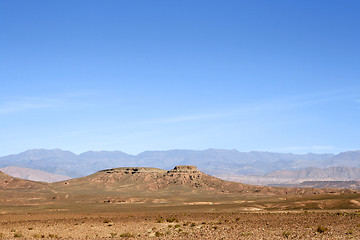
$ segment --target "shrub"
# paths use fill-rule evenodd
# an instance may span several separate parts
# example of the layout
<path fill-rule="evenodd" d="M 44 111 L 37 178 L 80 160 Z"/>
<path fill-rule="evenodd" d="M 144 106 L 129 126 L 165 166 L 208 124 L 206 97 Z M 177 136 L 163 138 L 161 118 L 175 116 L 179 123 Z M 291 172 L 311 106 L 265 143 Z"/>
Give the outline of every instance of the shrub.
<path fill-rule="evenodd" d="M 327 231 L 328 229 L 327 228 L 322 226 L 318 226 L 316 230 L 316 232 L 321 233 L 323 233 Z"/>
<path fill-rule="evenodd" d="M 48 238 L 60 238 L 55 234 L 50 234 L 49 233 Z"/>
<path fill-rule="evenodd" d="M 171 218 L 167 218 L 166 221 L 170 223 L 175 222 L 179 222 L 179 220 L 173 217 Z"/>
<path fill-rule="evenodd" d="M 287 238 L 292 234 L 290 232 L 286 231 L 285 231 L 282 233 L 283 237 Z"/>
<path fill-rule="evenodd" d="M 134 237 L 134 235 L 128 232 L 124 233 L 123 233 L 118 236 L 123 237 L 128 237 L 129 238 Z"/>
<path fill-rule="evenodd" d="M 156 221 L 158 223 L 163 223 L 164 221 L 165 220 L 161 217 L 159 218 L 157 218 Z"/>
<path fill-rule="evenodd" d="M 164 234 L 158 231 L 155 233 L 156 238 L 157 237 L 159 237 L 164 235 Z"/>
<path fill-rule="evenodd" d="M 14 233 L 14 238 L 19 238 L 24 236 L 20 233 Z"/>

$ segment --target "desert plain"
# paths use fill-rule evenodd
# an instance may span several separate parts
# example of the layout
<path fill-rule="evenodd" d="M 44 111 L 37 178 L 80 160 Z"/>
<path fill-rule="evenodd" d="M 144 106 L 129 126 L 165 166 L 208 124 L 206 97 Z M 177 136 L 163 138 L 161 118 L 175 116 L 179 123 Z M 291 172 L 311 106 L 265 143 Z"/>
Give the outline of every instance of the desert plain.
<path fill-rule="evenodd" d="M 255 186 L 221 180 L 203 173 L 191 166 L 179 166 L 169 171 L 152 168 L 118 168 L 104 170 L 85 177 L 50 184 L 19 179 L 0 173 L 0 239 L 270 239 L 360 239 L 360 195 L 357 190 L 343 189 L 281 188 Z"/>

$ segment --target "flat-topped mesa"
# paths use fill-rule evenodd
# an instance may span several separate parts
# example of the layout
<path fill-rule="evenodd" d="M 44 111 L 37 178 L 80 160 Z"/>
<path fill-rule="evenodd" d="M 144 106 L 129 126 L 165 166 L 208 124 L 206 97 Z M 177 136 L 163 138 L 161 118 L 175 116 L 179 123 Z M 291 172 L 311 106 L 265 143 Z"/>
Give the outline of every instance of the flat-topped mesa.
<path fill-rule="evenodd" d="M 120 167 L 122 168 L 117 168 L 101 170 L 100 172 L 113 173 L 123 173 L 128 174 L 145 173 L 161 173 L 165 174 L 167 171 L 162 169 L 146 167 Z"/>
<path fill-rule="evenodd" d="M 168 173 L 172 173 L 189 174 L 195 174 L 193 173 L 198 174 L 202 172 L 195 166 L 187 165 L 179 165 L 181 166 L 175 166 L 173 170 L 168 171 Z"/>

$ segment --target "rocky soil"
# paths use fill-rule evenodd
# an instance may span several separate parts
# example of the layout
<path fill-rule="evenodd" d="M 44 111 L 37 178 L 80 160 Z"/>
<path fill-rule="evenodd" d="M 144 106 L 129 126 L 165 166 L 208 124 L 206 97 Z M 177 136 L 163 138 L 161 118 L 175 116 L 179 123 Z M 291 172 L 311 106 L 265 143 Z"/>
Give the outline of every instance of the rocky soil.
<path fill-rule="evenodd" d="M 293 212 L 253 213 L 148 213 L 122 214 L 118 213 L 108 214 L 66 214 L 62 213 L 44 214 L 9 215 L 1 215 L 0 232 L 1 239 L 121 239 L 255 239 L 266 239 L 270 240 L 279 239 L 360 239 L 360 212 Z"/>

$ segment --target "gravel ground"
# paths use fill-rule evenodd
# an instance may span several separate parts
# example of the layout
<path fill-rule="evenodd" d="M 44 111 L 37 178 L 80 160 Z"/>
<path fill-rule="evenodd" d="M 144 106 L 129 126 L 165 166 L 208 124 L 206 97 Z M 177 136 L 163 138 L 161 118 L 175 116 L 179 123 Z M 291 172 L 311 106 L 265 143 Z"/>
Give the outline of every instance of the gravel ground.
<path fill-rule="evenodd" d="M 134 215 L 114 214 L 66 214 L 62 213 L 46 214 L 8 215 L 0 215 L 0 239 L 7 239 L 125 239 L 255 239 L 267 239 L 271 240 L 278 239 L 360 239 L 360 212 L 298 212 L 264 213 L 174 213 L 154 214 L 138 213 Z"/>

